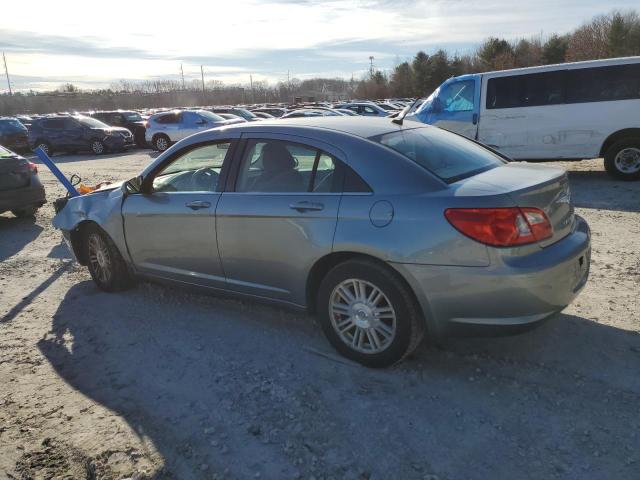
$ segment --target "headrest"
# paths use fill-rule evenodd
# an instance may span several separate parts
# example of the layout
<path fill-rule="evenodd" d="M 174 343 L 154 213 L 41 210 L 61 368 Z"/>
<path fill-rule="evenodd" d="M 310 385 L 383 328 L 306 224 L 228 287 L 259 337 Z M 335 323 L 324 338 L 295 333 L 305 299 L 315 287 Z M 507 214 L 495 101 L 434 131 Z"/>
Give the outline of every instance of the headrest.
<path fill-rule="evenodd" d="M 277 172 L 295 169 L 295 159 L 282 143 L 275 141 L 276 142 L 267 143 L 263 148 L 261 153 L 264 170 L 270 172 Z"/>

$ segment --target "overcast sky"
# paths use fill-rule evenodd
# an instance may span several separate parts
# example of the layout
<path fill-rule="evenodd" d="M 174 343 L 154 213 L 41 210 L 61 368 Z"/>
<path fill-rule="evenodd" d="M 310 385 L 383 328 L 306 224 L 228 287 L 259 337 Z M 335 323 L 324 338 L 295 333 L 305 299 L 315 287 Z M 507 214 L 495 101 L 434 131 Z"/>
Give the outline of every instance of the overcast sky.
<path fill-rule="evenodd" d="M 226 83 L 248 83 L 250 74 L 257 80 L 267 80 L 272 83 L 286 79 L 288 74 L 301 79 L 316 76 L 360 78 L 367 69 L 372 54 L 376 68 L 390 69 L 399 61 L 409 59 L 421 48 L 429 53 L 441 48 L 466 54 L 487 36 L 493 35 L 510 39 L 567 32 L 593 17 L 616 9 L 627 10 L 638 6 L 638 1 L 594 0 L 415 0 L 359 0 L 295 1 L 291 0 L 143 1 L 103 0 L 99 2 L 67 0 L 56 2 L 48 0 L 4 3 L 0 20 L 0 47 L 6 54 L 13 87 L 17 89 L 48 89 L 69 81 L 83 88 L 105 87 L 120 79 L 178 78 L 182 62 L 187 81 L 200 78 L 200 64 L 204 65 L 205 80 L 220 80 Z M 0 81 L 3 92 L 7 83 Z"/>

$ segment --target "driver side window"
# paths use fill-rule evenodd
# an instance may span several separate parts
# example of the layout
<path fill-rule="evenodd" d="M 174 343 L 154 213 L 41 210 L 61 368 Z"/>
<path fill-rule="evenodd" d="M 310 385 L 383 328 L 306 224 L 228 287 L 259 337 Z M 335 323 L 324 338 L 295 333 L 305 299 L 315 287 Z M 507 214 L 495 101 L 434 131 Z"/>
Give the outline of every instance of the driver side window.
<path fill-rule="evenodd" d="M 475 82 L 472 80 L 467 80 L 463 81 L 460 81 L 446 85 L 438 96 L 439 99 L 445 112 L 453 112 L 472 111 L 474 108 L 474 100 Z"/>
<path fill-rule="evenodd" d="M 153 178 L 153 192 L 218 192 L 218 182 L 225 158 L 230 149 L 231 141 L 217 143 L 191 148 L 186 153 L 179 155 Z"/>

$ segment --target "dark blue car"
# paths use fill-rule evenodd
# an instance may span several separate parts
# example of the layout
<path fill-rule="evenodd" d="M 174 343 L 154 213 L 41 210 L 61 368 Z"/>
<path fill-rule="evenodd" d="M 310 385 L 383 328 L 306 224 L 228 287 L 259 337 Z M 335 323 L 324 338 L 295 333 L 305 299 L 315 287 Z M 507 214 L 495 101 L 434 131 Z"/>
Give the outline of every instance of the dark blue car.
<path fill-rule="evenodd" d="M 23 152 L 29 149 L 28 138 L 28 130 L 20 121 L 12 117 L 2 117 L 0 120 L 0 145 L 14 151 L 19 151 Z"/>
<path fill-rule="evenodd" d="M 72 153 L 80 151 L 89 151 L 98 155 L 108 151 L 117 152 L 135 146 L 134 137 L 128 129 L 120 127 L 112 127 L 94 118 L 79 115 L 75 116 L 55 116 L 43 118 L 34 121 L 29 132 L 29 144 L 34 149 L 39 147 L 49 154 L 60 151 Z"/>

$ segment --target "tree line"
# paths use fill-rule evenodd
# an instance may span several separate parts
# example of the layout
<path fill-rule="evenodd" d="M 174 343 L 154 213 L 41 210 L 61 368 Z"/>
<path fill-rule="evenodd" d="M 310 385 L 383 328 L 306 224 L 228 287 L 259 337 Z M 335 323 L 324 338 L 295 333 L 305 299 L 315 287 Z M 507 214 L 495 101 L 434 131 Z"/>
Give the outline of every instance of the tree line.
<path fill-rule="evenodd" d="M 216 80 L 205 81 L 204 88 L 200 80 L 185 82 L 167 79 L 134 81 L 121 80 L 101 90 L 81 90 L 72 84 L 63 84 L 54 92 L 35 92 L 0 95 L 0 115 L 124 108 L 126 109 L 229 104 L 286 103 L 314 100 L 374 99 L 394 97 L 418 97 L 428 95 L 449 77 L 468 73 L 626 56 L 640 55 L 640 16 L 636 10 L 623 12 L 617 11 L 595 17 L 568 34 L 554 34 L 547 37 L 523 38 L 509 41 L 498 36 L 485 39 L 473 53 L 464 54 L 451 53 L 441 49 L 430 55 L 420 50 L 412 59 L 400 62 L 390 71 L 373 70 L 360 80 L 335 78 L 294 79 L 274 84 L 258 80 L 249 85 L 228 85 Z"/>

